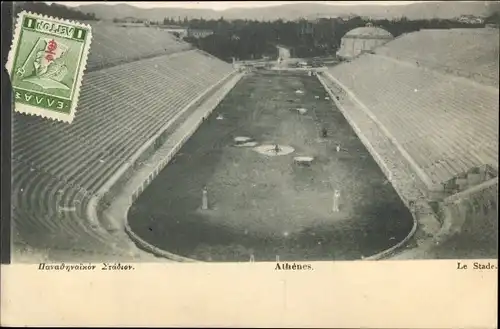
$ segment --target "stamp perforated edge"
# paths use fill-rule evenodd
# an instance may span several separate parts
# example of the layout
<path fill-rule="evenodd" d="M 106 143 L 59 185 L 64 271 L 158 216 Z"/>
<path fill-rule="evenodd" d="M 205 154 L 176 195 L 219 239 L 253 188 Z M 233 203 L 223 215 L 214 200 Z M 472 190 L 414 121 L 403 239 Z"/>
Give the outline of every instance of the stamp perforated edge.
<path fill-rule="evenodd" d="M 12 74 L 15 54 L 19 45 L 19 38 L 22 26 L 22 22 L 25 15 L 28 15 L 50 20 L 59 21 L 63 23 L 85 28 L 88 30 L 84 47 L 82 54 L 82 58 L 79 70 L 75 78 L 77 80 L 72 103 L 69 114 L 61 113 L 45 109 L 34 107 L 28 105 L 15 107 L 15 111 L 23 114 L 40 116 L 44 118 L 69 123 L 73 121 L 78 103 L 83 78 L 83 74 L 86 69 L 88 57 L 92 40 L 92 29 L 90 25 L 70 20 L 52 17 L 53 16 L 42 15 L 23 10 L 18 16 L 16 23 L 15 30 L 6 64 L 7 71 L 12 80 Z M 13 102 L 15 104 L 15 98 Z"/>

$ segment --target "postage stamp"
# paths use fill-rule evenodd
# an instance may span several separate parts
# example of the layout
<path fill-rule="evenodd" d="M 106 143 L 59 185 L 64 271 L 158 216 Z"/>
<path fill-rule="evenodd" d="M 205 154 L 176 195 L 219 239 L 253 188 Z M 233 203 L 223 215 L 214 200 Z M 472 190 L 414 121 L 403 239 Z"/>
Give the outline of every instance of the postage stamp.
<path fill-rule="evenodd" d="M 13 41 L 6 66 L 11 78 L 15 111 L 71 123 L 75 115 L 83 74 L 85 69 L 92 36 L 91 29 L 89 25 L 67 20 L 55 18 L 23 11 L 19 15 L 16 25 Z"/>

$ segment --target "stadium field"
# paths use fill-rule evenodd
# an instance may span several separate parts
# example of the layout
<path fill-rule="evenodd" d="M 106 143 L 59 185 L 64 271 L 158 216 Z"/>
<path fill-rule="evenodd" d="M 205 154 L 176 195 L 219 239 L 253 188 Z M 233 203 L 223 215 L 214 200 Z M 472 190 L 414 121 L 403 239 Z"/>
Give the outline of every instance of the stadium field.
<path fill-rule="evenodd" d="M 263 72 L 249 74 L 241 80 L 180 150 L 170 163 L 147 188 L 130 208 L 128 219 L 131 229 L 144 240 L 162 249 L 182 256 L 204 261 L 274 261 L 278 255 L 280 261 L 326 260 L 352 260 L 373 255 L 398 243 L 410 232 L 413 222 L 411 215 L 366 149 L 342 115 L 334 106 L 318 80 L 301 73 L 280 73 Z M 236 147 L 233 139 L 238 136 L 251 137 L 259 144 L 291 146 L 295 151 L 287 155 L 271 156 L 258 153 L 251 147 Z M 299 166 L 292 159 L 297 156 L 312 156 L 314 160 L 311 166 Z M 340 191 L 339 211 L 332 210 L 334 190 Z M 207 190 L 209 210 L 202 210 L 202 191 L 205 186 Z M 321 136 L 324 127 L 328 133 L 326 137 Z M 305 113 L 298 113 L 297 108 L 306 109 Z"/>

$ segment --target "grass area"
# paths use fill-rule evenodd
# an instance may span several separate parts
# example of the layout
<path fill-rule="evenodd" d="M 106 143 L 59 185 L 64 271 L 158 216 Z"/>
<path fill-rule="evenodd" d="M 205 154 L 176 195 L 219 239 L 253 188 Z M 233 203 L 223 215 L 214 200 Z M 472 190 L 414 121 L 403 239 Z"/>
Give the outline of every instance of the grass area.
<path fill-rule="evenodd" d="M 256 261 L 274 261 L 277 254 L 281 261 L 310 260 L 350 260 L 372 255 L 395 244 L 408 234 L 412 226 L 411 216 L 370 155 L 342 115 L 334 106 L 316 78 L 298 73 L 266 73 L 249 74 L 237 85 L 168 165 L 138 199 L 129 212 L 129 222 L 133 230 L 145 240 L 165 250 L 184 256 L 207 261 L 248 261 L 253 254 Z M 271 157 L 260 154 L 251 148 L 234 147 L 233 140 L 237 136 L 253 137 L 259 144 L 278 144 L 291 146 L 296 150 L 288 155 Z M 311 167 L 299 167 L 292 162 L 294 156 L 311 156 L 315 158 Z M 210 210 L 201 210 L 202 189 L 207 186 Z M 336 189 L 341 192 L 339 212 L 332 212 L 333 194 Z M 307 108 L 306 114 L 297 114 L 296 108 Z M 326 138 L 320 137 L 323 127 L 329 132 Z M 302 95 L 294 93 L 298 89 L 305 91 Z M 216 120 L 219 114 L 223 115 L 224 120 Z M 337 153 L 336 146 L 342 147 Z"/>

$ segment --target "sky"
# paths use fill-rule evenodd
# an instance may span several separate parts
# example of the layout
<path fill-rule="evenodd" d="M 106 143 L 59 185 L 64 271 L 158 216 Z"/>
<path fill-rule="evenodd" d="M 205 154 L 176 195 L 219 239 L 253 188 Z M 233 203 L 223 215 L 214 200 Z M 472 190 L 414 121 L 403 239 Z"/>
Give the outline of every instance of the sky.
<path fill-rule="evenodd" d="M 57 1 L 56 3 L 68 6 L 74 6 L 99 3 L 104 4 L 104 3 L 111 4 L 125 3 L 143 8 L 176 7 L 196 9 L 198 8 L 203 9 L 224 10 L 230 8 L 253 7 L 266 7 L 294 3 L 307 2 L 305 1 L 216 1 L 204 1 L 200 2 L 194 1 L 142 2 L 98 1 L 92 2 L 66 1 Z M 381 5 L 389 5 L 407 4 L 416 2 L 418 1 L 306 1 L 309 3 L 331 4 L 340 5 L 358 5 L 362 4 Z"/>

